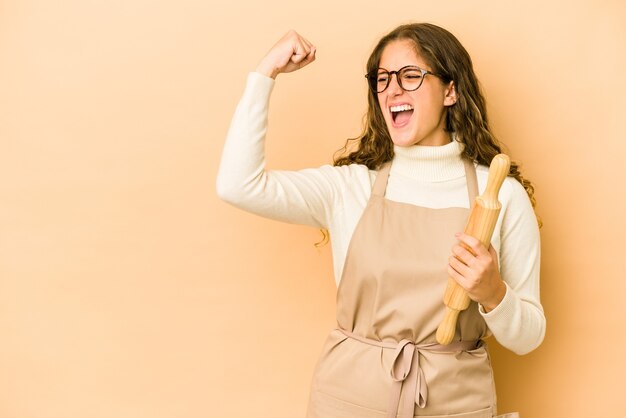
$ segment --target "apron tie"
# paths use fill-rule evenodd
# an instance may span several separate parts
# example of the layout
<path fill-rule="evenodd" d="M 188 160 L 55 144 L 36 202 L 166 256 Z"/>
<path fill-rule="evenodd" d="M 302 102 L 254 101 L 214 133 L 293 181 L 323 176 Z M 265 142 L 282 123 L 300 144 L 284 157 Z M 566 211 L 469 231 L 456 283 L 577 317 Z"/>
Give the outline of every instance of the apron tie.
<path fill-rule="evenodd" d="M 364 343 L 384 348 L 395 349 L 390 372 L 392 383 L 387 418 L 396 418 L 400 406 L 402 387 L 406 386 L 405 390 L 407 394 L 402 403 L 400 418 L 413 418 L 416 403 L 419 408 L 423 408 L 427 405 L 428 390 L 423 371 L 420 365 L 420 351 L 427 351 L 453 353 L 470 350 L 480 346 L 482 340 L 468 341 L 458 341 L 445 345 L 434 343 L 419 345 L 408 339 L 404 339 L 397 343 L 385 342 L 367 338 L 346 330 L 338 328 L 346 336 Z"/>
<path fill-rule="evenodd" d="M 391 369 L 391 377 L 393 381 L 392 385 L 390 401 L 388 409 L 388 416 L 395 418 L 397 414 L 402 388 L 406 381 L 406 390 L 408 394 L 403 402 L 401 417 L 413 417 L 414 409 L 414 402 L 419 408 L 424 408 L 426 404 L 428 393 L 424 377 L 423 371 L 420 366 L 420 356 L 419 347 L 409 340 L 403 339 L 398 344 L 395 351 Z M 411 395 L 415 393 L 415 398 Z"/>

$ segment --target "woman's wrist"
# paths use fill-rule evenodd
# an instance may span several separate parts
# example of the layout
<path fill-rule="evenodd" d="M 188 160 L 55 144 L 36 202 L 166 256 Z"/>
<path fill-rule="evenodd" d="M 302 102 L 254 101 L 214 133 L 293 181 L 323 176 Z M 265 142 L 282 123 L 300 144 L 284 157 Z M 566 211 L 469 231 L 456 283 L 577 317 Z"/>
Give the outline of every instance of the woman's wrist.
<path fill-rule="evenodd" d="M 481 301 L 480 303 L 486 314 L 494 309 L 501 303 L 504 298 L 506 294 L 506 286 L 502 280 L 500 280 L 496 289 L 491 298 L 487 299 L 489 300 Z"/>
<path fill-rule="evenodd" d="M 279 73 L 273 66 L 268 65 L 261 62 L 257 67 L 255 71 L 256 72 L 271 78 L 274 80 Z"/>

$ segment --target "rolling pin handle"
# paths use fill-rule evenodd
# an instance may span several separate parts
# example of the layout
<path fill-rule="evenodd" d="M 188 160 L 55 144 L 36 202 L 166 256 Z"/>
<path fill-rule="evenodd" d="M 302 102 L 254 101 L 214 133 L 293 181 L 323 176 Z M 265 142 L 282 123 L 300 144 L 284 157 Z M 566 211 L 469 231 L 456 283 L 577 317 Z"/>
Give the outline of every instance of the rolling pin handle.
<path fill-rule="evenodd" d="M 460 312 L 459 310 L 456 310 L 449 307 L 446 307 L 445 315 L 443 320 L 437 329 L 436 338 L 439 344 L 445 345 L 449 344 L 453 340 L 455 332 L 457 319 Z"/>

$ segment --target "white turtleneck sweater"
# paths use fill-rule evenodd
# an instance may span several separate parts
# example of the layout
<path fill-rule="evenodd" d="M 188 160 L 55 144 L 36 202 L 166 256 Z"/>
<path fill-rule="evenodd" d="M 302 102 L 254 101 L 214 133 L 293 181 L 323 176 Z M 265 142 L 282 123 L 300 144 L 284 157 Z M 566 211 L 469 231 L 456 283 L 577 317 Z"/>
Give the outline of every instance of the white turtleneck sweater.
<path fill-rule="evenodd" d="M 339 284 L 349 242 L 369 198 L 377 172 L 358 164 L 336 167 L 328 165 L 296 171 L 265 170 L 264 146 L 270 95 L 275 82 L 272 78 L 254 72 L 249 74 L 245 91 L 235 111 L 224 148 L 217 180 L 217 190 L 220 198 L 244 210 L 276 220 L 328 229 L 332 241 L 335 281 Z M 502 207 L 491 242 L 499 257 L 500 273 L 506 285 L 506 296 L 495 309 L 487 313 L 479 306 L 479 310 L 497 341 L 519 355 L 535 349 L 542 341 L 545 333 L 545 319 L 539 297 L 540 241 L 536 218 L 525 189 L 517 180 L 508 176 L 503 184 L 498 197 Z M 431 208 L 469 207 L 464 168 L 461 158 L 462 144 L 454 140 L 445 146 L 428 146 L 394 147 L 395 156 L 390 173 L 385 198 Z M 477 165 L 479 193 L 483 191 L 487 183 L 488 167 Z"/>

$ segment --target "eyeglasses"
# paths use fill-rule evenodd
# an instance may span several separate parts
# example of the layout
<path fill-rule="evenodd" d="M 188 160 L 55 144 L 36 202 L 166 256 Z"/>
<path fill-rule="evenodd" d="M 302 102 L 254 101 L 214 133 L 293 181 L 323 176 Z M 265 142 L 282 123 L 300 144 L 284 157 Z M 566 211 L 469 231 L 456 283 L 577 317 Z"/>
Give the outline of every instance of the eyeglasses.
<path fill-rule="evenodd" d="M 379 68 L 365 75 L 368 81 L 369 86 L 372 91 L 376 93 L 381 93 L 386 90 L 390 83 L 393 74 L 396 74 L 397 81 L 400 87 L 406 91 L 415 91 L 422 85 L 424 78 L 427 74 L 430 74 L 438 77 L 438 75 L 414 65 L 410 65 L 401 68 L 396 71 L 388 71 L 382 68 Z"/>

